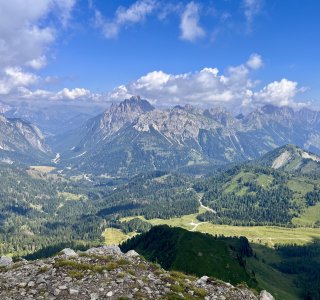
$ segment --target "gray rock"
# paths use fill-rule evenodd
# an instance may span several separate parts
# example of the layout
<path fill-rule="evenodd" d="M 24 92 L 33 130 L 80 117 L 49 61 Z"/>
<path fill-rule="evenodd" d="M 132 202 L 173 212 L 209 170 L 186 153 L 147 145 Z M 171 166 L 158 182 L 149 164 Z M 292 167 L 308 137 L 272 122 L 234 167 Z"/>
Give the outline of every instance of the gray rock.
<path fill-rule="evenodd" d="M 105 246 L 101 247 L 93 248 L 88 249 L 85 253 L 89 254 L 102 255 L 111 255 L 122 256 L 123 254 L 118 246 L 112 245 L 110 246 Z"/>
<path fill-rule="evenodd" d="M 111 291 L 110 291 L 105 295 L 108 297 L 112 297 L 113 296 L 113 292 Z"/>
<path fill-rule="evenodd" d="M 28 287 L 32 287 L 35 286 L 35 282 L 33 281 L 29 281 L 28 283 Z"/>
<path fill-rule="evenodd" d="M 13 264 L 13 261 L 11 257 L 5 256 L 1 256 L 0 261 L 0 266 L 7 267 Z"/>
<path fill-rule="evenodd" d="M 61 251 L 66 257 L 78 257 L 78 255 L 74 250 L 69 248 L 66 248 Z"/>
<path fill-rule="evenodd" d="M 115 245 L 112 245 L 108 246 L 103 246 L 103 250 L 110 254 L 122 255 L 123 254 L 119 247 Z"/>
<path fill-rule="evenodd" d="M 129 250 L 125 255 L 125 256 L 130 257 L 137 257 L 140 255 L 134 250 Z"/>
<path fill-rule="evenodd" d="M 36 283 L 38 284 L 45 283 L 46 283 L 45 279 L 41 276 L 37 279 Z"/>
<path fill-rule="evenodd" d="M 259 298 L 259 300 L 274 300 L 274 297 L 269 293 L 265 290 L 261 291 Z"/>
<path fill-rule="evenodd" d="M 59 286 L 58 289 L 61 290 L 66 290 L 67 288 L 67 286 L 63 285 L 61 286 Z"/>
<path fill-rule="evenodd" d="M 206 284 L 209 278 L 208 276 L 202 276 L 201 278 L 197 280 L 197 283 L 201 285 L 202 285 Z"/>
<path fill-rule="evenodd" d="M 75 289 L 70 288 L 69 290 L 69 294 L 72 295 L 80 294 L 79 293 L 79 291 Z"/>
<path fill-rule="evenodd" d="M 58 296 L 60 293 L 61 292 L 60 289 L 55 289 L 53 293 L 55 295 L 53 296 Z"/>
<path fill-rule="evenodd" d="M 98 294 L 96 293 L 91 293 L 90 296 L 90 300 L 98 300 L 99 298 Z"/>

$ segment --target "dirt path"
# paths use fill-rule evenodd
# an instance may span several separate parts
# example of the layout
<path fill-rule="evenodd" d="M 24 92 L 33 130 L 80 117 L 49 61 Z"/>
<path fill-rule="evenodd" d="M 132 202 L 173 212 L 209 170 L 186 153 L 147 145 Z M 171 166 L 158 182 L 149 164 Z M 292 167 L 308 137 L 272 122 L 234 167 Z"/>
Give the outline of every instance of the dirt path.
<path fill-rule="evenodd" d="M 198 199 L 200 206 L 206 210 L 215 214 L 216 214 L 216 211 L 211 208 L 204 205 L 203 204 L 201 201 L 203 194 L 204 193 L 199 193 L 198 195 Z"/>

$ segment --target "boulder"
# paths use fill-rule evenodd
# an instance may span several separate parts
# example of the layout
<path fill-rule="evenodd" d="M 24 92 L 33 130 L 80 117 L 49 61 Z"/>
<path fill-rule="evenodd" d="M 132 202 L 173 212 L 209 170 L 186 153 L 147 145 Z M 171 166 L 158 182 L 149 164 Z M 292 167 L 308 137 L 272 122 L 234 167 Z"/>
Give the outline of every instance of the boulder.
<path fill-rule="evenodd" d="M 273 296 L 265 290 L 264 290 L 262 291 L 261 292 L 259 298 L 259 300 L 275 300 Z"/>
<path fill-rule="evenodd" d="M 66 248 L 61 251 L 66 257 L 78 257 L 78 255 L 74 250 L 69 248 Z"/>
<path fill-rule="evenodd" d="M 109 245 L 111 246 L 106 246 L 94 248 L 89 249 L 85 252 L 88 254 L 105 255 L 109 255 L 122 256 L 123 254 L 118 246 L 114 245 Z"/>
<path fill-rule="evenodd" d="M 5 267 L 7 267 L 13 264 L 13 261 L 11 257 L 6 256 L 2 256 L 0 259 L 0 266 Z"/>
<path fill-rule="evenodd" d="M 125 256 L 130 257 L 137 257 L 140 255 L 134 250 L 129 250 L 125 255 Z"/>

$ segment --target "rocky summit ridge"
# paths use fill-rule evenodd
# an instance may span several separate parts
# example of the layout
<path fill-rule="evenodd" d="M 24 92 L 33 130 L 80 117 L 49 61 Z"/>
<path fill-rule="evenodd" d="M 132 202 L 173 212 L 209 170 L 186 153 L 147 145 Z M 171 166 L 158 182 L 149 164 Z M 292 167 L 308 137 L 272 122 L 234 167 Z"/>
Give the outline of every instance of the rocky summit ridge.
<path fill-rule="evenodd" d="M 276 148 L 288 144 L 294 144 L 306 150 L 320 154 L 320 112 L 304 109 L 296 111 L 289 107 L 277 107 L 270 105 L 259 108 L 244 116 L 238 117 L 220 107 L 205 109 L 197 108 L 190 105 L 182 106 L 178 105 L 172 108 L 155 108 L 149 102 L 138 97 L 133 97 L 120 103 L 112 105 L 103 113 L 89 120 L 80 128 L 66 133 L 51 140 L 50 144 L 54 152 L 61 153 L 61 163 L 67 165 L 70 170 L 99 174 L 105 174 L 107 170 L 109 176 L 131 176 L 145 171 L 164 170 L 171 170 L 202 174 L 206 169 L 210 172 L 213 166 L 221 166 L 226 164 L 255 159 Z"/>
<path fill-rule="evenodd" d="M 225 300 L 229 299 L 258 300 L 270 300 L 274 299 L 268 292 L 263 291 L 259 294 L 243 285 L 236 286 L 205 276 L 198 278 L 173 271 L 169 272 L 161 269 L 158 265 L 148 262 L 136 252 L 132 250 L 124 254 L 117 246 L 102 246 L 104 247 L 92 248 L 83 252 L 76 252 L 71 249 L 64 249 L 56 256 L 41 260 L 32 261 L 20 260 L 14 263 L 9 257 L 0 257 L 0 300 L 23 300 L 42 299 L 59 300 L 74 299 L 81 300 L 87 299 L 91 300 L 106 299 L 201 299 L 210 300 L 216 299 Z"/>

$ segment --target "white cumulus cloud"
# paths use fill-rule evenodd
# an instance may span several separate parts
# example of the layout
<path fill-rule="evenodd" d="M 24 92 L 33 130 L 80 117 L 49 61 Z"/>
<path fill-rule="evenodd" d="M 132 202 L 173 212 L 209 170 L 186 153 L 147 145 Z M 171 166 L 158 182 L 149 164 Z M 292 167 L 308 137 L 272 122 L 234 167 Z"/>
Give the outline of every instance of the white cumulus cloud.
<path fill-rule="evenodd" d="M 302 88 L 298 88 L 298 83 L 284 78 L 279 81 L 275 81 L 270 83 L 261 90 L 254 94 L 254 101 L 259 103 L 268 104 L 272 104 L 278 106 L 294 106 L 300 103 L 295 103 L 295 98 L 297 94 L 305 90 Z"/>
<path fill-rule="evenodd" d="M 139 23 L 145 20 L 146 16 L 150 14 L 154 11 L 157 6 L 157 2 L 154 0 L 139 0 L 127 8 L 121 6 L 117 9 L 113 20 L 109 21 L 104 18 L 102 14 L 99 10 L 95 9 L 95 25 L 102 30 L 102 32 L 106 38 L 113 38 L 117 37 L 122 28 L 128 25 Z"/>
<path fill-rule="evenodd" d="M 205 36 L 205 32 L 203 28 L 199 25 L 200 12 L 200 8 L 199 5 L 192 1 L 188 4 L 187 5 L 183 13 L 182 13 L 180 26 L 181 32 L 181 39 L 189 41 L 194 41 Z"/>
<path fill-rule="evenodd" d="M 156 101 L 161 104 L 168 105 L 175 103 L 213 104 L 223 104 L 228 105 L 235 102 L 241 102 L 246 95 L 246 90 L 250 87 L 251 83 L 245 68 L 230 68 L 226 75 L 220 75 L 218 68 L 205 68 L 197 72 L 178 74 L 169 74 L 162 71 L 156 71 L 148 73 L 129 85 L 122 85 L 112 91 L 108 96 L 113 100 L 120 100 L 133 95 L 139 95 L 152 101 Z"/>
<path fill-rule="evenodd" d="M 298 87 L 298 83 L 284 78 L 280 81 L 271 82 L 258 91 L 256 81 L 251 78 L 251 71 L 259 68 L 264 64 L 261 56 L 257 54 L 252 54 L 247 62 L 238 66 L 229 67 L 225 73 L 221 74 L 217 68 L 204 68 L 199 71 L 180 74 L 170 74 L 163 71 L 153 71 L 141 77 L 135 81 L 129 84 L 119 86 L 109 93 L 108 98 L 113 101 L 120 101 L 134 95 L 139 95 L 144 98 L 148 99 L 161 105 L 168 105 L 183 104 L 187 103 L 206 106 L 215 105 L 220 105 L 231 108 L 242 107 L 248 108 L 268 104 L 279 106 L 289 105 L 294 107 L 301 104 L 295 101 L 297 94 L 305 90 Z"/>
<path fill-rule="evenodd" d="M 15 67 L 8 67 L 4 69 L 4 71 L 0 76 L 0 94 L 2 95 L 6 95 L 19 88 L 20 87 L 24 87 L 29 86 L 35 84 L 38 80 L 39 78 L 35 74 L 27 72 L 22 72 L 21 68 Z"/>
<path fill-rule="evenodd" d="M 65 24 L 69 18 L 72 9 L 76 0 L 43 0 L 39 1 L 29 0 L 11 0 L 9 1 L 0 1 L 0 10 L 1 14 L 0 23 L 0 67 L 9 67 L 7 66 L 21 67 L 27 65 L 37 69 L 45 65 L 45 55 L 50 44 L 56 39 L 57 29 L 52 22 L 45 25 L 44 21 L 47 17 L 52 16 L 61 23 Z"/>
<path fill-rule="evenodd" d="M 260 69 L 263 65 L 263 61 L 261 56 L 257 54 L 252 54 L 249 59 L 246 63 L 248 67 L 254 70 Z"/>
<path fill-rule="evenodd" d="M 41 82 L 41 78 L 37 75 L 29 71 L 30 68 L 36 71 L 46 66 L 48 51 L 50 51 L 50 47 L 57 37 L 61 26 L 66 26 L 71 16 L 72 10 L 77 0 L 43 0 L 39 1 L 29 0 L 11 0 L 9 1 L 0 1 L 0 10 L 1 14 L 0 21 L 0 94 L 5 95 L 5 99 L 13 98 L 19 95 L 22 95 L 37 83 Z"/>
<path fill-rule="evenodd" d="M 14 99 L 20 99 L 36 101 L 82 101 L 86 102 L 95 101 L 102 101 L 104 97 L 100 94 L 91 92 L 90 90 L 83 88 L 72 88 L 74 89 L 64 88 L 57 92 L 50 91 L 42 89 L 31 90 L 26 87 L 20 86 L 16 89 L 14 94 L 10 94 L 10 97 L 14 97 Z"/>
<path fill-rule="evenodd" d="M 66 99 L 73 100 L 80 98 L 89 97 L 91 93 L 90 92 L 89 90 L 82 88 L 76 88 L 72 89 L 64 88 L 64 89 L 60 91 L 55 95 L 55 99 L 60 100 Z"/>

